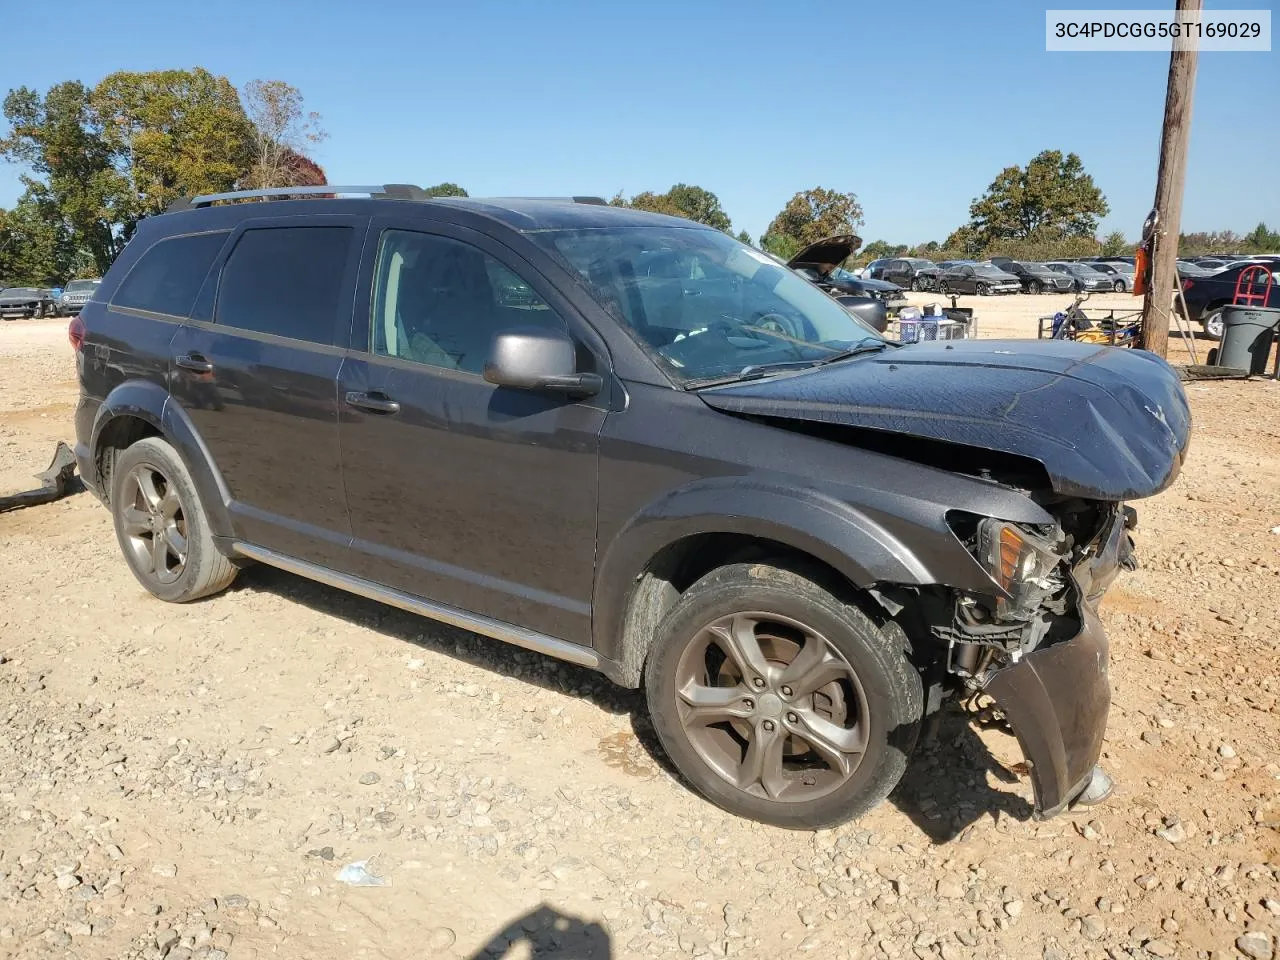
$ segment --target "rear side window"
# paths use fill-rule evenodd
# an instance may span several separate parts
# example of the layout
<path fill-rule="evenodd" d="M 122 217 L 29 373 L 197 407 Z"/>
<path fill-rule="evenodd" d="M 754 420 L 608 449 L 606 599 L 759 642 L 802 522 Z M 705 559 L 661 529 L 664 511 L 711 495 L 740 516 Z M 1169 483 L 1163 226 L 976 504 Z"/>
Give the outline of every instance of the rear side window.
<path fill-rule="evenodd" d="M 330 345 L 334 342 L 337 314 L 353 233 L 352 227 L 281 227 L 248 229 L 242 234 L 223 267 L 214 322 L 244 330 Z"/>
<path fill-rule="evenodd" d="M 228 235 L 226 231 L 176 237 L 159 241 L 145 252 L 125 278 L 112 299 L 113 306 L 128 307 L 186 318 L 209 270 Z"/>

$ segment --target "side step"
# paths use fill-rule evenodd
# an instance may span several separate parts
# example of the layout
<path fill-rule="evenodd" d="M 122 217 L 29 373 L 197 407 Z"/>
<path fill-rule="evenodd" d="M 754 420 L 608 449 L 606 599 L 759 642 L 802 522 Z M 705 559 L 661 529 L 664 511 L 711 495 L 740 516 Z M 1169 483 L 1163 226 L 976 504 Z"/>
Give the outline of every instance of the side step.
<path fill-rule="evenodd" d="M 233 547 L 237 554 L 324 584 L 462 629 L 596 670 L 601 668 L 600 658 L 593 649 L 559 639 L 501 621 L 495 620 L 421 598 L 245 542 L 236 542 Z"/>

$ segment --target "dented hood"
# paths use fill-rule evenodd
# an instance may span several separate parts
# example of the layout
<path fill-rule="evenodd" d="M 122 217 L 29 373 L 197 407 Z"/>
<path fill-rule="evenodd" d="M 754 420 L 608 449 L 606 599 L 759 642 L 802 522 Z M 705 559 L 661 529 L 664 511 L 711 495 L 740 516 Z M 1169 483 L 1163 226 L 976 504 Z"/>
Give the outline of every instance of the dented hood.
<path fill-rule="evenodd" d="M 1190 439 L 1190 412 L 1181 385 L 1169 364 L 1144 351 L 1058 341 L 972 340 L 916 344 L 787 375 L 702 390 L 699 396 L 713 408 L 748 416 L 827 423 L 911 436 L 1025 457 L 1043 464 L 1054 490 L 1065 495 L 1112 500 L 1141 498 L 1160 492 L 1176 478 Z"/>

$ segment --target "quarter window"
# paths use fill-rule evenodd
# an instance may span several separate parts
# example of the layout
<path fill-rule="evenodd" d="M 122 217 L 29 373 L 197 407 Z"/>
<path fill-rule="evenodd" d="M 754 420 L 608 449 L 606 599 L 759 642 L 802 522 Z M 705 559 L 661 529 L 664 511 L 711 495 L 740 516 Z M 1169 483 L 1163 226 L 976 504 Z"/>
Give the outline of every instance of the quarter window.
<path fill-rule="evenodd" d="M 226 231 L 176 237 L 158 241 L 145 252 L 128 274 L 112 298 L 112 305 L 143 310 L 185 318 L 189 314 L 198 292 L 228 235 Z"/>
<path fill-rule="evenodd" d="M 344 278 L 354 231 L 348 226 L 335 227 L 280 227 L 247 229 L 241 236 L 223 268 L 214 320 L 219 324 L 245 330 L 327 345 L 333 345 Z"/>
<path fill-rule="evenodd" d="M 370 338 L 371 353 L 480 374 L 488 357 L 493 336 L 501 330 L 530 326 L 567 329 L 562 319 L 530 285 L 503 264 L 474 246 L 446 237 L 409 231 L 387 230 L 381 237 L 373 299 Z"/>

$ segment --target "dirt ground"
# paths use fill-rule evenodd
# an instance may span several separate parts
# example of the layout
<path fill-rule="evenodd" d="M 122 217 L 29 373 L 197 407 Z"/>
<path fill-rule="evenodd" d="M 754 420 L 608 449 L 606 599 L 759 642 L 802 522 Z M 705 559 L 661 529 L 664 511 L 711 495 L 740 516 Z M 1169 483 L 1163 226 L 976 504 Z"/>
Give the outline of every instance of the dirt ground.
<path fill-rule="evenodd" d="M 859 822 L 821 833 L 784 832 L 730 817 L 692 794 L 663 766 L 638 697 L 589 672 L 428 622 L 267 568 L 248 570 L 226 594 L 189 606 L 168 606 L 145 595 L 120 559 L 107 512 L 87 493 L 0 517 L 0 957 L 203 958 L 649 957 L 998 958 L 1271 957 L 1280 924 L 1280 383 L 1253 381 L 1189 384 L 1195 428 L 1189 464 L 1170 491 L 1138 505 L 1140 568 L 1120 581 L 1103 608 L 1112 635 L 1114 702 L 1103 762 L 1118 780 L 1115 798 L 1090 812 L 1037 823 L 1029 818 L 1030 787 L 1011 738 L 950 715 L 890 801 Z M 0 492 L 24 489 L 71 430 L 76 387 L 64 321 L 0 323 Z M 973 298 L 984 335 L 1035 336 L 1035 316 L 1065 305 L 1052 297 Z M 337 880 L 340 869 L 360 860 L 386 884 L 359 888 Z"/>

